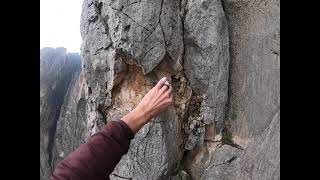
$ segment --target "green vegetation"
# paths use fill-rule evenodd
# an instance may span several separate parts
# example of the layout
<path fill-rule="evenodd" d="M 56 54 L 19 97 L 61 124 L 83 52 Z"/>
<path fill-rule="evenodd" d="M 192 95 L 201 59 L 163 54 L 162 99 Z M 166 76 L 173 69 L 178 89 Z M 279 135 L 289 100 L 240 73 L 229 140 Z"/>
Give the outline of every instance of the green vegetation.
<path fill-rule="evenodd" d="M 222 143 L 225 144 L 233 144 L 232 137 L 232 133 L 226 128 L 222 133 Z"/>

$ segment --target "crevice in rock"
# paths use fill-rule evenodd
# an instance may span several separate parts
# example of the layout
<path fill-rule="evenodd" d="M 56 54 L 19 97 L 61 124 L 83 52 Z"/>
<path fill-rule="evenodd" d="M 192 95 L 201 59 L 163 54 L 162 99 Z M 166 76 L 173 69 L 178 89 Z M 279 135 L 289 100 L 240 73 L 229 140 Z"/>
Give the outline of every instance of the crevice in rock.
<path fill-rule="evenodd" d="M 106 109 L 103 104 L 99 104 L 97 108 L 98 114 L 99 112 L 102 116 L 102 120 L 105 125 L 107 122 L 106 113 Z"/>
<path fill-rule="evenodd" d="M 237 157 L 238 156 L 234 156 L 232 157 L 228 160 L 224 162 L 216 164 L 213 164 L 211 167 L 223 165 L 229 164 L 234 161 Z"/>
<path fill-rule="evenodd" d="M 184 140 L 184 147 L 185 145 L 189 135 L 190 134 L 186 133 L 186 129 L 189 128 L 190 124 L 189 120 L 188 119 L 193 116 L 194 118 L 196 114 L 196 113 L 200 113 L 200 106 L 202 101 L 194 91 L 192 89 L 192 92 L 190 102 L 187 107 L 188 107 L 186 114 L 183 121 L 185 123 L 183 127 L 182 131 L 185 137 Z M 186 17 L 187 11 L 186 7 L 188 2 L 184 0 L 181 0 L 180 3 L 180 13 L 182 13 L 181 17 L 182 31 L 182 40 L 183 44 L 182 59 L 182 63 L 181 61 L 182 67 L 184 66 L 185 48 L 185 24 L 184 22 Z M 182 73 L 188 83 L 188 85 L 190 84 L 189 81 L 184 73 L 184 68 L 182 68 Z"/>
<path fill-rule="evenodd" d="M 151 31 L 149 35 L 145 38 L 144 37 L 144 41 L 150 37 L 156 29 L 159 24 L 161 27 L 160 27 L 164 38 L 164 42 L 165 40 L 164 33 L 162 27 L 162 25 L 160 24 L 162 11 L 163 4 L 164 0 L 161 1 L 160 9 L 158 17 L 158 21 L 157 21 L 156 25 L 154 25 L 153 29 L 152 27 L 150 31 Z M 158 39 L 157 40 L 161 43 Z"/>
<path fill-rule="evenodd" d="M 89 95 L 92 94 L 92 88 L 88 86 L 88 93 Z"/>
<path fill-rule="evenodd" d="M 225 5 L 224 0 L 221 0 L 222 7 L 225 14 Z"/>
<path fill-rule="evenodd" d="M 109 35 L 109 33 L 108 20 L 109 16 L 106 16 L 101 18 L 101 22 L 104 28 L 105 32 L 105 34 Z"/>
<path fill-rule="evenodd" d="M 194 91 L 193 90 L 191 99 L 188 108 L 186 118 L 187 118 L 184 123 L 184 133 L 185 133 L 187 137 L 185 140 L 185 149 L 191 150 L 200 145 L 201 138 L 204 134 L 205 124 L 203 120 L 202 111 L 202 105 L 203 99 L 202 95 L 199 95 Z"/>
<path fill-rule="evenodd" d="M 119 8 L 115 8 L 111 6 L 113 4 L 108 4 L 108 6 L 110 6 L 112 8 L 116 9 L 120 11 L 122 11 L 127 8 L 134 4 L 139 3 L 143 2 L 141 1 L 143 0 L 140 0 L 133 2 L 129 4 L 128 5 L 128 0 L 126 6 L 123 6 L 123 5 Z"/>
<path fill-rule="evenodd" d="M 182 59 L 182 63 L 181 61 L 182 66 L 183 66 L 185 54 L 185 22 L 184 24 L 187 12 L 187 9 L 185 8 L 187 4 L 186 2 L 183 6 L 182 2 L 185 2 L 185 0 L 180 0 L 180 14 L 182 13 L 181 17 L 182 31 L 182 38 L 183 46 Z M 183 71 L 184 73 L 184 68 Z M 189 80 L 188 81 L 189 83 Z"/>
<path fill-rule="evenodd" d="M 137 3 L 141 3 L 142 0 L 138 0 L 138 1 L 133 2 L 127 5 L 125 8 L 127 8 L 132 5 Z"/>
<path fill-rule="evenodd" d="M 132 180 L 134 178 L 130 177 L 125 177 L 118 175 L 114 173 L 112 175 L 119 178 Z"/>
<path fill-rule="evenodd" d="M 96 11 L 98 15 L 101 15 L 101 11 L 103 6 L 103 3 L 101 2 L 95 1 L 94 4 L 95 11 Z"/>
<path fill-rule="evenodd" d="M 164 41 L 164 43 L 165 48 L 166 52 L 168 52 L 167 49 L 168 43 L 167 43 L 165 34 L 163 30 L 163 28 L 161 22 L 161 17 L 163 4 L 164 0 L 161 1 L 160 9 L 158 17 L 158 21 L 156 25 L 154 27 L 150 29 L 144 26 L 139 23 L 134 19 L 127 14 L 128 13 L 123 12 L 124 9 L 128 7 L 129 6 L 123 7 L 125 6 L 121 6 L 121 8 L 116 8 L 109 5 L 111 9 L 116 11 L 119 12 L 124 15 L 135 23 L 140 27 L 141 27 L 148 32 L 148 34 L 147 36 L 143 41 L 147 40 L 154 32 L 159 24 L 159 26 L 160 26 Z M 155 37 L 160 44 L 163 44 L 163 42 L 160 40 L 155 35 Z M 116 16 L 120 17 L 119 15 Z"/>
<path fill-rule="evenodd" d="M 245 149 L 241 146 L 235 143 L 232 138 L 232 134 L 227 124 L 225 124 L 225 126 L 223 130 L 222 131 L 222 140 L 221 138 L 222 144 L 226 144 L 236 148 L 239 149 L 243 150 Z"/>
<path fill-rule="evenodd" d="M 93 55 L 95 55 L 99 54 L 102 50 L 106 50 L 110 48 L 113 44 L 112 41 L 106 46 L 104 46 L 97 49 Z"/>
<path fill-rule="evenodd" d="M 189 85 L 190 83 L 184 73 L 183 62 L 184 64 L 185 50 L 185 27 L 184 22 L 186 15 L 187 11 L 185 7 L 187 3 L 183 0 L 180 0 L 180 4 L 179 9 L 180 7 L 180 12 L 182 32 L 181 37 L 182 35 L 182 40 L 183 46 L 181 62 L 182 67 L 181 74 L 184 78 L 191 90 L 191 95 L 190 99 L 186 105 L 186 113 L 182 115 L 179 112 L 178 115 L 182 120 L 183 123 L 181 127 L 181 132 L 183 141 L 180 148 L 181 149 L 183 150 L 182 158 L 180 160 L 177 164 L 177 169 L 169 176 L 173 176 L 178 175 L 179 171 L 183 170 L 188 173 L 190 173 L 186 170 L 185 166 L 185 163 L 187 159 L 187 155 L 189 151 L 190 150 L 185 149 L 185 146 L 189 135 L 186 131 L 186 128 L 190 126 L 189 125 L 185 125 L 186 121 L 187 123 L 189 118 L 192 111 L 190 107 L 191 100 L 193 105 L 194 101 L 194 96 L 195 96 L 193 91 Z M 173 87 L 175 90 L 178 80 L 174 79 L 172 81 Z M 160 21 L 160 15 L 159 17 L 159 23 Z M 185 2 L 185 4 L 182 3 Z"/>
<path fill-rule="evenodd" d="M 102 2 L 94 1 L 90 4 L 91 5 L 89 6 L 94 5 L 94 9 L 96 14 L 95 14 L 91 17 L 89 19 L 89 23 L 96 22 L 99 18 L 101 14 L 101 11 L 103 6 Z"/>
<path fill-rule="evenodd" d="M 143 55 L 142 55 L 141 59 L 144 59 L 147 54 L 153 49 L 158 46 L 156 45 L 154 46 L 153 46 Z"/>
<path fill-rule="evenodd" d="M 167 45 L 168 47 L 165 34 L 161 23 L 161 18 L 163 6 L 164 0 L 161 0 L 160 10 L 158 18 L 158 22 L 155 28 L 154 28 L 155 30 L 158 24 L 159 24 L 160 27 L 162 32 L 163 38 L 165 45 L 166 52 L 168 52 L 167 49 Z"/>
<path fill-rule="evenodd" d="M 118 9 L 111 6 L 110 7 L 111 9 L 121 13 L 137 24 L 140 28 L 141 27 L 150 33 L 152 32 L 150 30 L 139 23 L 127 14 L 122 11 L 123 9 L 124 8 Z M 121 17 L 119 15 L 116 16 Z"/>
<path fill-rule="evenodd" d="M 191 151 L 187 150 L 185 150 L 184 148 L 183 153 L 181 160 L 177 163 L 177 167 L 176 170 L 169 176 L 174 176 L 178 174 L 180 171 L 184 171 L 188 173 L 186 174 L 190 174 L 185 167 L 185 164 L 187 160 L 187 154 Z"/>

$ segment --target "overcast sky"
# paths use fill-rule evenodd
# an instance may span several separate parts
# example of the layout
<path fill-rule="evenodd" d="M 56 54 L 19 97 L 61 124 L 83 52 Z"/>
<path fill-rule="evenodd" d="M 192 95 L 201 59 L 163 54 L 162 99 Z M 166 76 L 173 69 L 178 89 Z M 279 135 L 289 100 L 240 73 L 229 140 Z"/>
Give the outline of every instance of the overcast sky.
<path fill-rule="evenodd" d="M 70 52 L 80 52 L 81 41 L 80 28 L 80 21 L 81 9 L 83 0 L 41 0 L 40 3 L 40 48 L 47 47 L 65 47 Z"/>

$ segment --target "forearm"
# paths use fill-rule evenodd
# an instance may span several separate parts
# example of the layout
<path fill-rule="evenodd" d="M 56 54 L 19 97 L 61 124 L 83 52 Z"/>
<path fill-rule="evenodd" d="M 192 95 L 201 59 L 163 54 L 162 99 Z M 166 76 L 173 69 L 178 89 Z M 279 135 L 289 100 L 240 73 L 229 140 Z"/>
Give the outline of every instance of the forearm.
<path fill-rule="evenodd" d="M 50 180 L 65 179 L 109 179 L 108 177 L 122 157 L 129 150 L 130 141 L 137 132 L 152 118 L 156 116 L 167 108 L 172 102 L 172 86 L 163 86 L 167 78 L 162 78 L 144 97 L 135 109 L 121 119 L 123 121 L 110 122 L 98 133 L 91 137 L 89 141 L 81 146 L 72 153 L 57 166 Z"/>
<path fill-rule="evenodd" d="M 123 155 L 127 153 L 130 144 L 130 140 L 133 138 L 133 134 L 131 130 L 124 121 L 120 121 L 108 123 L 101 131 L 96 134 L 92 136 L 88 142 L 82 145 L 61 162 L 56 168 L 51 179 L 53 180 L 58 179 L 62 177 L 72 177 L 76 179 L 81 179 L 86 178 L 90 179 L 95 178 L 106 178 L 113 170 Z"/>
<path fill-rule="evenodd" d="M 151 118 L 149 114 L 146 112 L 142 112 L 144 111 L 137 109 L 135 109 L 129 113 L 122 118 L 122 119 L 130 128 L 134 134 L 138 132 L 149 120 Z"/>

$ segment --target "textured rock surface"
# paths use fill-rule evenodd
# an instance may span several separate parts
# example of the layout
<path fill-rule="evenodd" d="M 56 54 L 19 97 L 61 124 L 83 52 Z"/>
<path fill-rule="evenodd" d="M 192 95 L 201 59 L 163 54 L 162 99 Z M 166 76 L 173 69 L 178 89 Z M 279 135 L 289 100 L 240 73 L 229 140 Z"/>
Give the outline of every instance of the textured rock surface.
<path fill-rule="evenodd" d="M 123 157 L 110 177 L 112 179 L 130 178 L 135 179 L 172 179 L 176 180 L 199 179 L 280 179 L 280 25 L 279 0 L 263 1 L 233 0 L 184 0 L 178 1 L 162 0 L 84 0 L 81 18 L 81 33 L 83 41 L 81 49 L 82 71 L 75 73 L 67 92 L 59 115 L 52 154 L 52 165 L 56 164 L 64 157 L 97 131 L 106 123 L 120 118 L 134 108 L 144 95 L 161 77 L 166 76 L 173 86 L 174 100 L 173 106 L 145 126 L 136 135 L 131 144 L 128 154 Z"/>
<path fill-rule="evenodd" d="M 225 123 L 231 137 L 227 143 L 234 143 L 233 146 L 225 145 L 221 147 L 220 142 L 215 142 L 209 141 L 202 147 L 187 154 L 186 168 L 193 179 L 280 179 L 280 5 L 278 0 L 266 1 L 256 1 L 224 0 L 223 3 L 228 22 L 230 41 L 230 54 L 231 60 L 230 69 L 229 90 L 228 111 L 226 115 Z M 244 150 L 239 149 L 239 144 Z"/>
<path fill-rule="evenodd" d="M 63 103 L 60 110 L 60 115 L 57 124 L 54 147 L 53 148 L 53 163 L 54 167 L 64 158 L 71 152 L 73 151 L 83 143 L 85 142 L 85 136 L 87 132 L 87 128 L 86 127 L 87 123 L 86 118 L 86 102 L 84 90 L 85 88 L 83 73 L 78 70 L 74 75 L 71 81 Z"/>
<path fill-rule="evenodd" d="M 278 111 L 273 118 L 268 128 L 264 130 L 262 134 L 251 143 L 247 147 L 244 153 L 237 159 L 236 159 L 231 167 L 226 169 L 226 178 L 229 179 L 280 179 L 280 117 L 280 111 Z"/>
<path fill-rule="evenodd" d="M 193 179 L 260 179 L 280 179 L 280 110 L 272 120 L 268 128 L 264 130 L 260 136 L 249 143 L 244 150 L 219 142 L 214 143 L 212 142 L 207 142 L 205 146 L 194 150 L 189 154 L 187 156 L 187 160 L 185 163 L 187 171 L 191 175 Z"/>
<path fill-rule="evenodd" d="M 136 136 L 127 155 L 123 157 L 113 173 L 117 175 L 139 179 L 166 179 L 176 174 L 180 167 L 185 148 L 189 150 L 202 144 L 204 135 L 205 125 L 214 126 L 215 122 L 223 122 L 227 97 L 227 92 L 229 60 L 229 42 L 227 25 L 221 2 L 217 1 L 193 2 L 185 2 L 165 0 L 142 1 L 128 1 L 124 0 L 112 1 L 96 1 L 86 0 L 83 4 L 83 11 L 81 21 L 81 32 L 83 40 L 82 49 L 82 56 L 84 67 L 84 75 L 88 84 L 88 105 L 87 118 L 89 125 L 89 136 L 98 131 L 106 121 L 116 120 L 132 110 L 147 91 L 163 76 L 167 76 L 173 85 L 174 89 L 174 105 L 166 111 L 146 125 Z"/>
<path fill-rule="evenodd" d="M 43 48 L 40 53 L 40 179 L 48 179 L 51 174 L 53 166 L 53 162 L 54 156 L 52 152 L 54 144 L 54 137 L 56 129 L 56 125 L 60 114 L 60 108 L 62 105 L 70 82 L 75 72 L 80 70 L 80 56 L 77 54 L 72 54 L 66 53 L 66 49 L 62 48 L 52 49 L 54 48 Z"/>
<path fill-rule="evenodd" d="M 225 8 L 229 23 L 230 45 L 231 64 L 229 89 L 229 110 L 227 114 L 234 141 L 243 146 L 247 146 L 245 154 L 239 157 L 239 163 L 237 163 L 229 171 L 228 179 L 280 179 L 280 0 L 262 1 L 243 1 L 225 0 Z"/>
<path fill-rule="evenodd" d="M 199 108 L 201 112 L 195 112 L 197 117 L 201 117 L 201 124 L 205 124 L 209 126 L 215 125 L 215 129 L 219 131 L 222 127 L 225 113 L 225 107 L 227 99 L 229 67 L 229 43 L 228 28 L 225 15 L 220 0 L 208 0 L 206 1 L 187 1 L 184 11 L 185 11 L 184 24 L 184 42 L 185 46 L 184 67 L 184 71 L 195 94 L 201 97 L 199 100 L 201 104 Z M 188 150 L 193 149 L 194 145 L 187 143 L 186 145 Z M 203 132 L 201 137 L 194 137 L 200 139 L 200 144 L 203 140 Z M 193 135 L 187 139 L 193 141 Z M 204 132 L 204 125 L 202 126 L 202 131 Z"/>
<path fill-rule="evenodd" d="M 231 68 L 230 90 L 230 97 L 229 102 L 230 110 L 228 114 L 231 119 L 232 129 L 233 133 L 241 138 L 253 138 L 260 135 L 264 130 L 270 126 L 270 123 L 280 108 L 280 0 L 262 1 L 241 1 L 225 0 L 225 7 L 229 20 L 231 43 L 230 50 L 230 54 L 232 58 Z"/>
<path fill-rule="evenodd" d="M 228 27 L 224 12 L 220 1 L 212 1 L 208 0 L 206 1 L 188 1 L 185 7 L 184 34 L 185 35 L 184 40 L 185 47 L 184 68 L 185 73 L 190 82 L 192 89 L 198 93 L 206 95 L 204 98 L 204 107 L 210 109 L 206 113 L 210 114 L 204 118 L 204 122 L 219 121 L 223 121 L 224 117 L 224 108 L 227 97 L 228 85 L 227 87 L 229 64 L 229 44 Z M 213 115 L 215 117 L 209 117 Z"/>

